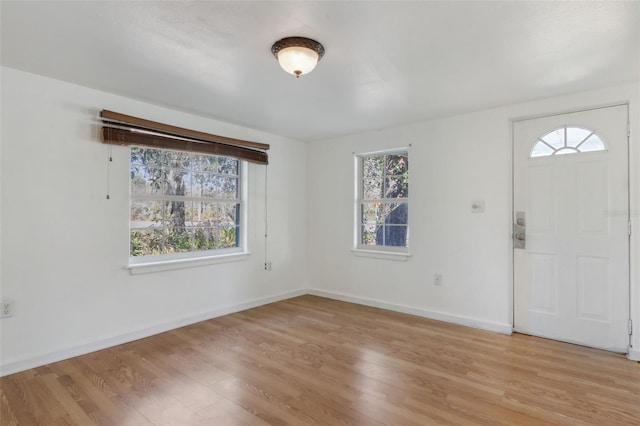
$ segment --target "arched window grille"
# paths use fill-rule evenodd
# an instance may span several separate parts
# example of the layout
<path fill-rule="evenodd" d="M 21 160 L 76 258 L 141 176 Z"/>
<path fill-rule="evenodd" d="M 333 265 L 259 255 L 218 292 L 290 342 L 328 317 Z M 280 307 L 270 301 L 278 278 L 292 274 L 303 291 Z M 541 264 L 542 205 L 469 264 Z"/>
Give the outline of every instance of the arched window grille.
<path fill-rule="evenodd" d="M 534 144 L 530 152 L 530 158 L 579 153 L 602 151 L 606 151 L 606 146 L 603 140 L 592 130 L 574 126 L 568 126 L 564 126 L 553 130 L 538 138 Z"/>

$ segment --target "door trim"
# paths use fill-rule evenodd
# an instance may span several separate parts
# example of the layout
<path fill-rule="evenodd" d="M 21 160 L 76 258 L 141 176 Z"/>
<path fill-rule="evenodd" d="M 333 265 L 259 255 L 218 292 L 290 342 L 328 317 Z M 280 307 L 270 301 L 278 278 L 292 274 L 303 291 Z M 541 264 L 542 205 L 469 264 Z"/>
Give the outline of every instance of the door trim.
<path fill-rule="evenodd" d="M 543 113 L 534 115 L 522 116 L 515 118 L 509 119 L 512 124 L 512 131 L 513 129 L 513 124 L 519 122 L 538 119 L 545 118 L 553 117 L 570 114 L 579 113 L 597 110 L 610 108 L 614 107 L 623 106 L 627 108 L 627 116 L 629 119 L 629 107 L 630 103 L 627 101 L 623 101 L 619 102 L 615 102 L 601 105 L 597 106 L 586 107 L 581 109 L 571 110 L 567 110 L 559 112 L 551 113 Z M 513 136 L 513 131 L 512 134 L 512 148 L 514 143 Z"/>

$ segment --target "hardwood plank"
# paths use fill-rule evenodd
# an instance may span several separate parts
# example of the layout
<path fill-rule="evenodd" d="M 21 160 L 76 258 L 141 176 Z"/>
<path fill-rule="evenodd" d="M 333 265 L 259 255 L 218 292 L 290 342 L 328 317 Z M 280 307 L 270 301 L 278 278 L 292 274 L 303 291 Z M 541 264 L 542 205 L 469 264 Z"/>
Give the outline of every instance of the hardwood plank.
<path fill-rule="evenodd" d="M 0 378 L 0 425 L 8 425 L 284 425 L 455 425 L 484 424 L 623 425 L 640 424 L 640 363 L 628 361 L 621 355 L 519 334 L 508 336 L 313 296 L 303 296 L 210 320 L 94 353 Z"/>
<path fill-rule="evenodd" d="M 70 424 L 86 424 L 97 423 L 88 416 L 83 407 L 77 403 L 82 399 L 76 400 L 73 395 L 66 391 L 65 387 L 58 381 L 58 377 L 53 375 L 44 375 L 41 381 L 53 397 L 58 405 L 63 411 L 63 417 L 68 418 Z"/>
<path fill-rule="evenodd" d="M 16 414 L 14 410 L 25 407 L 15 401 L 14 401 L 13 405 L 9 399 L 6 394 L 6 390 L 0 389 L 0 420 L 4 426 L 5 425 L 15 426 L 19 424 L 18 417 L 25 418 L 29 416 L 28 412 L 18 413 Z"/>

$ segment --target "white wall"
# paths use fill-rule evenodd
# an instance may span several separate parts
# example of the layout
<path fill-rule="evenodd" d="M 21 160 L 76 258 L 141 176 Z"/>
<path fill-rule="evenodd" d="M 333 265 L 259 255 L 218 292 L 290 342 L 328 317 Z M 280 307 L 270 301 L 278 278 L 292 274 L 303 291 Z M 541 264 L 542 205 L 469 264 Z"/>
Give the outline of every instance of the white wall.
<path fill-rule="evenodd" d="M 140 337 L 206 318 L 302 293 L 308 287 L 306 258 L 306 205 L 304 201 L 306 186 L 306 145 L 270 134 L 224 123 L 2 67 L 1 72 L 1 275 L 0 296 L 15 300 L 15 316 L 0 321 L 0 369 L 4 374 Z M 112 147 L 113 162 L 107 174 L 108 146 L 99 142 L 97 116 L 100 109 L 107 109 L 207 132 L 271 144 L 268 182 L 269 206 L 269 256 L 274 265 L 271 273 L 264 270 L 264 166 L 249 165 L 249 260 L 133 276 L 125 268 L 128 262 L 129 148 Z M 105 199 L 109 185 L 111 200 Z"/>
<path fill-rule="evenodd" d="M 577 110 L 620 102 L 630 102 L 632 126 L 631 165 L 633 220 L 636 230 L 632 243 L 632 313 L 637 330 L 640 330 L 640 285 L 638 251 L 640 244 L 640 201 L 637 182 L 640 162 L 638 139 L 640 120 L 638 105 L 640 85 L 635 84 L 505 107 L 309 144 L 308 161 L 309 262 L 312 291 L 317 294 L 340 298 L 509 333 L 512 323 L 511 175 L 511 119 Z M 353 154 L 402 147 L 410 145 L 410 259 L 404 262 L 357 257 L 349 250 L 353 247 L 354 177 Z M 484 214 L 471 213 L 471 200 L 485 200 Z M 443 285 L 433 286 L 434 273 L 443 274 Z M 640 349 L 640 332 L 635 332 L 634 350 Z"/>
<path fill-rule="evenodd" d="M 0 297 L 15 299 L 16 316 L 0 320 L 0 373 L 6 374 L 251 306 L 307 292 L 356 301 L 503 332 L 511 329 L 511 140 L 510 119 L 569 111 L 623 101 L 631 101 L 632 138 L 631 153 L 632 209 L 635 231 L 632 241 L 632 313 L 636 327 L 640 331 L 640 198 L 639 179 L 640 84 L 613 88 L 506 107 L 304 145 L 284 138 L 1 67 L 0 197 Z M 114 147 L 109 180 L 107 172 L 108 147 L 99 142 L 97 112 L 104 108 L 203 131 L 271 144 L 269 174 L 269 255 L 274 271 L 263 271 L 264 168 L 250 165 L 249 230 L 250 260 L 134 276 L 125 269 L 128 255 L 128 148 Z M 353 153 L 409 146 L 411 166 L 411 257 L 406 263 L 353 256 Z M 485 201 L 485 214 L 470 213 L 471 199 Z M 640 359 L 640 333 L 634 333 L 634 355 Z M 433 273 L 443 273 L 443 286 L 432 285 Z M 108 185 L 112 199 L 105 200 Z"/>

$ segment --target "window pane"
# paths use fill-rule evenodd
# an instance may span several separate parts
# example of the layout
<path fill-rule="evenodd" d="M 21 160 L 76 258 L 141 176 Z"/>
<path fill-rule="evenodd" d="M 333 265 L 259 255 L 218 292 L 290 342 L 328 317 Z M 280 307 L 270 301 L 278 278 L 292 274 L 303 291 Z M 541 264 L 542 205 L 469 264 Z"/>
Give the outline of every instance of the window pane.
<path fill-rule="evenodd" d="M 197 209 L 200 213 L 200 220 L 195 230 L 194 247 L 199 250 L 237 247 L 239 244 L 237 229 L 239 222 L 239 204 L 196 203 Z"/>
<path fill-rule="evenodd" d="M 405 247 L 407 246 L 407 235 L 408 227 L 405 225 L 385 225 L 385 237 L 384 241 L 386 246 Z"/>
<path fill-rule="evenodd" d="M 199 196 L 198 194 L 194 194 L 193 185 L 194 187 L 194 178 L 193 173 L 189 172 L 184 174 L 182 178 L 182 182 L 184 185 L 184 196 L 188 197 Z"/>
<path fill-rule="evenodd" d="M 191 195 L 194 197 L 203 197 L 204 191 L 203 193 L 203 188 L 205 180 L 211 175 L 209 174 L 205 174 L 196 172 L 190 177 L 191 185 Z"/>
<path fill-rule="evenodd" d="M 200 171 L 209 172 L 217 172 L 219 168 L 218 162 L 219 157 L 207 155 L 194 155 L 192 162 L 192 170 L 196 172 Z"/>
<path fill-rule="evenodd" d="M 376 234 L 377 226 L 374 224 L 365 224 L 361 226 L 361 239 L 360 244 L 364 245 L 368 245 L 375 246 L 376 244 Z"/>
<path fill-rule="evenodd" d="M 388 203 L 385 207 L 384 216 L 384 220 L 385 224 L 395 224 L 408 225 L 408 204 L 404 203 L 399 204 L 393 203 Z"/>
<path fill-rule="evenodd" d="M 238 179 L 235 177 L 226 176 L 228 177 L 219 176 L 218 179 L 222 190 L 219 196 L 225 198 L 238 198 Z"/>
<path fill-rule="evenodd" d="M 149 195 L 160 194 L 162 191 L 162 173 L 161 169 L 153 168 L 149 168 L 139 165 L 131 165 L 131 193 L 135 195 Z"/>
<path fill-rule="evenodd" d="M 408 203 L 363 203 L 361 207 L 361 239 L 360 243 L 367 245 L 407 246 L 408 212 Z"/>
<path fill-rule="evenodd" d="M 190 218 L 192 214 L 191 210 L 192 206 L 192 202 L 178 201 L 167 201 L 164 206 L 165 210 L 165 227 L 174 228 L 183 228 L 186 226 L 187 214 L 188 212 Z"/>
<path fill-rule="evenodd" d="M 191 183 L 190 179 L 189 172 L 187 171 L 176 169 L 164 169 L 165 176 L 164 183 L 164 194 L 174 196 L 185 196 L 187 192 L 187 185 Z"/>
<path fill-rule="evenodd" d="M 130 256 L 141 256 L 162 254 L 164 242 L 164 234 L 162 229 L 132 229 L 130 233 Z"/>
<path fill-rule="evenodd" d="M 208 225 L 215 224 L 219 226 L 236 226 L 238 219 L 239 204 L 213 203 L 209 203 L 202 202 L 193 204 L 198 214 L 198 225 Z"/>
<path fill-rule="evenodd" d="M 567 146 L 571 147 L 575 147 L 587 138 L 587 137 L 593 132 L 582 128 L 574 127 L 567 127 Z"/>
<path fill-rule="evenodd" d="M 408 172 L 408 156 L 405 154 L 398 154 L 396 155 L 390 155 L 386 156 L 385 167 L 385 173 L 388 175 L 400 175 L 404 174 Z"/>
<path fill-rule="evenodd" d="M 363 224 L 376 225 L 382 223 L 384 214 L 383 211 L 383 203 L 362 203 L 361 208 L 361 223 Z"/>
<path fill-rule="evenodd" d="M 544 140 L 548 144 L 552 146 L 553 148 L 558 149 L 564 146 L 564 128 L 560 128 L 550 132 L 546 134 L 542 137 L 540 139 Z"/>
<path fill-rule="evenodd" d="M 133 146 L 135 147 L 131 147 L 131 165 L 144 165 L 144 164 L 141 160 L 142 152 L 146 149 L 137 147 Z"/>
<path fill-rule="evenodd" d="M 238 198 L 238 181 L 237 177 L 216 175 L 212 174 L 199 173 L 194 176 L 194 185 L 195 183 L 194 195 L 202 197 L 223 198 Z"/>
<path fill-rule="evenodd" d="M 194 250 L 206 250 L 219 248 L 217 242 L 216 234 L 217 232 L 217 227 L 209 225 L 210 226 L 203 226 L 194 228 Z"/>
<path fill-rule="evenodd" d="M 580 151 L 585 152 L 602 151 L 606 150 L 604 143 L 596 134 L 591 136 L 579 147 Z"/>
<path fill-rule="evenodd" d="M 184 227 L 171 227 L 167 229 L 164 249 L 164 253 L 170 253 L 187 252 L 192 250 L 192 240 L 191 229 Z"/>
<path fill-rule="evenodd" d="M 362 187 L 363 199 L 379 199 L 384 197 L 383 186 L 383 157 L 365 157 L 362 159 L 363 165 Z"/>
<path fill-rule="evenodd" d="M 173 151 L 165 151 L 165 167 L 185 170 L 189 170 L 190 166 L 191 154 L 187 152 Z"/>
<path fill-rule="evenodd" d="M 149 168 L 161 168 L 164 163 L 164 151 L 156 149 L 136 147 L 131 147 L 131 165 L 137 165 Z"/>
<path fill-rule="evenodd" d="M 142 228 L 159 227 L 163 226 L 163 216 L 164 218 L 163 202 L 159 201 L 147 201 L 135 200 L 131 202 L 131 207 L 130 228 Z"/>
<path fill-rule="evenodd" d="M 553 155 L 554 151 L 554 150 L 547 145 L 539 141 L 535 144 L 530 156 L 531 157 L 537 157 Z"/>
<path fill-rule="evenodd" d="M 390 176 L 385 178 L 384 187 L 384 198 L 404 198 L 408 197 L 408 176 L 401 176 Z"/>
<path fill-rule="evenodd" d="M 382 179 L 382 175 L 373 176 L 367 177 L 363 180 L 363 199 L 380 199 L 384 197 Z"/>
<path fill-rule="evenodd" d="M 218 157 L 219 168 L 218 172 L 222 174 L 238 175 L 238 164 L 239 164 L 238 160 L 233 158 L 227 157 Z"/>
<path fill-rule="evenodd" d="M 236 231 L 237 228 L 235 226 L 229 227 L 221 228 L 219 232 L 219 242 L 220 248 L 232 248 L 237 246 Z"/>

